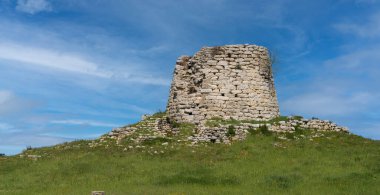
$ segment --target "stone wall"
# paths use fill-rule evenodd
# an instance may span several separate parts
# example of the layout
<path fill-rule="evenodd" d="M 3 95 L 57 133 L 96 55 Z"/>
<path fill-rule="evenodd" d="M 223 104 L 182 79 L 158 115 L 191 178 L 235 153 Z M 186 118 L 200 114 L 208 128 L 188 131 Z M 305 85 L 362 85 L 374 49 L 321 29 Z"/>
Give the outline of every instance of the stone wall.
<path fill-rule="evenodd" d="M 183 56 L 178 59 L 175 68 L 167 108 L 169 118 L 177 122 L 188 122 L 196 124 L 201 124 L 208 119 L 215 117 L 220 117 L 226 119 L 232 118 L 238 120 L 267 120 L 279 116 L 279 110 L 272 73 L 270 56 L 268 50 L 264 47 L 253 45 L 227 45 L 219 47 L 204 47 L 192 57 L 188 56 Z"/>
<path fill-rule="evenodd" d="M 323 131 L 340 132 L 349 133 L 348 128 L 340 126 L 332 122 L 327 120 L 313 119 L 294 119 L 291 117 L 286 121 L 281 121 L 273 123 L 268 122 L 264 122 L 260 124 L 255 124 L 247 122 L 240 122 L 237 124 L 221 124 L 216 127 L 210 127 L 202 126 L 198 127 L 198 133 L 188 138 L 192 143 L 205 142 L 228 143 L 232 140 L 244 140 L 250 131 L 255 130 L 262 126 L 267 126 L 269 132 L 286 133 L 294 133 L 297 128 L 303 131 Z M 229 128 L 233 127 L 235 135 L 231 137 L 227 134 Z"/>
<path fill-rule="evenodd" d="M 265 126 L 267 127 L 268 131 L 279 133 L 293 133 L 297 131 L 297 129 L 301 131 L 324 131 L 343 132 L 348 133 L 348 128 L 340 126 L 328 120 L 312 119 L 302 119 L 291 117 L 289 117 L 285 120 L 276 122 L 262 121 L 260 123 L 240 121 L 234 121 L 233 124 L 229 124 L 228 121 L 218 121 L 216 126 L 210 126 L 204 125 L 194 126 L 191 136 L 179 141 L 187 141 L 193 145 L 202 142 L 231 143 L 231 141 L 244 140 L 251 131 L 258 131 L 260 127 Z M 128 126 L 113 129 L 111 132 L 103 136 L 100 140 L 103 141 L 109 138 L 116 140 L 119 145 L 120 141 L 127 137 L 133 137 L 134 143 L 140 143 L 146 140 L 154 139 L 158 137 L 165 137 L 169 138 L 177 135 L 180 133 L 180 129 L 172 127 L 172 125 L 168 123 L 167 115 L 163 115 L 158 117 L 152 116 L 146 116 L 143 120 L 136 124 Z M 230 135 L 228 132 L 232 127 L 234 135 Z M 180 139 L 178 136 L 176 139 Z"/>
<path fill-rule="evenodd" d="M 171 126 L 168 122 L 166 115 L 160 116 L 159 117 L 155 116 L 143 115 L 142 120 L 138 123 L 132 125 L 116 128 L 107 134 L 101 137 L 101 141 L 107 138 L 114 139 L 118 142 L 117 143 L 126 137 L 130 136 L 137 132 L 147 132 L 144 134 L 140 134 L 135 140 L 137 143 L 148 139 L 152 139 L 158 137 L 166 137 L 174 135 L 178 133 L 177 129 L 171 127 Z"/>

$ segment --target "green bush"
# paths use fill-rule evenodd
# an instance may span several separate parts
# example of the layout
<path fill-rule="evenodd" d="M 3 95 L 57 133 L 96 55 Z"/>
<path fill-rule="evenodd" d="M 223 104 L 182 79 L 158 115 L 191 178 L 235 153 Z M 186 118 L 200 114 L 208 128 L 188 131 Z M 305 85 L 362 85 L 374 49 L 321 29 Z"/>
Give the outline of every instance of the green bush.
<path fill-rule="evenodd" d="M 166 112 L 159 109 L 159 110 L 151 116 L 155 117 L 162 117 L 166 115 Z"/>
<path fill-rule="evenodd" d="M 269 123 L 274 124 L 272 123 L 277 123 L 281 121 L 287 121 L 285 122 L 289 121 L 289 118 L 286 116 L 279 116 L 277 117 L 272 119 L 268 121 Z"/>
<path fill-rule="evenodd" d="M 219 127 L 220 125 L 223 121 L 223 119 L 218 117 L 214 117 L 206 121 L 205 125 L 208 127 Z"/>
<path fill-rule="evenodd" d="M 169 122 L 172 128 L 178 128 L 182 125 L 181 124 L 175 121 L 171 121 Z"/>
<path fill-rule="evenodd" d="M 235 136 L 236 135 L 235 128 L 233 125 L 230 125 L 228 128 L 226 135 L 226 136 L 231 137 Z"/>
<path fill-rule="evenodd" d="M 251 127 L 251 128 L 248 129 L 248 131 L 251 135 L 255 135 L 259 133 L 260 132 L 256 129 Z"/>
<path fill-rule="evenodd" d="M 272 133 L 271 133 L 266 125 L 263 125 L 259 127 L 258 130 L 259 130 L 261 134 L 268 136 L 272 135 Z"/>
<path fill-rule="evenodd" d="M 190 136 L 194 134 L 196 129 L 196 126 L 194 124 L 188 123 L 178 123 L 178 128 L 181 136 Z"/>
<path fill-rule="evenodd" d="M 304 118 L 301 116 L 292 116 L 292 119 L 297 120 L 302 120 Z"/>
<path fill-rule="evenodd" d="M 295 137 L 294 133 L 287 132 L 286 131 L 285 136 L 287 139 L 291 139 L 291 140 L 295 139 Z"/>

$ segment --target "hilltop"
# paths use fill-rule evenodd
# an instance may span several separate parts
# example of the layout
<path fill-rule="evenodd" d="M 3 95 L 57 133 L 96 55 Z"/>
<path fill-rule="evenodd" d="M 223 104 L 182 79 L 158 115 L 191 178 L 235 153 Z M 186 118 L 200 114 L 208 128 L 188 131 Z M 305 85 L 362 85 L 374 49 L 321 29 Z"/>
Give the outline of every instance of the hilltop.
<path fill-rule="evenodd" d="M 10 157 L 0 157 L 0 194 L 87 194 L 93 190 L 103 190 L 110 194 L 286 194 L 380 194 L 380 142 L 367 139 L 344 132 L 320 131 L 308 129 L 298 129 L 295 133 L 271 132 L 264 128 L 251 131 L 245 140 L 235 142 L 231 144 L 221 144 L 206 142 L 193 145 L 188 140 L 194 126 L 190 124 L 175 124 L 179 134 L 163 137 L 143 129 L 157 119 L 164 117 L 166 113 L 159 113 L 130 126 L 140 129 L 120 140 L 112 139 L 107 134 L 96 140 L 84 140 L 61 144 L 56 146 L 24 150 L 22 154 Z M 213 120 L 212 125 L 232 123 L 231 121 Z"/>
<path fill-rule="evenodd" d="M 94 190 L 103 190 L 110 194 L 380 194 L 380 142 L 367 139 L 349 133 L 348 129 L 329 121 L 316 118 L 306 119 L 300 116 L 280 116 L 279 108 L 272 74 L 270 54 L 266 48 L 254 45 L 229 45 L 218 47 L 204 47 L 193 56 L 182 56 L 177 61 L 174 73 L 166 112 L 159 112 L 151 116 L 147 115 L 138 123 L 117 128 L 95 140 L 83 140 L 41 148 L 28 148 L 19 155 L 10 157 L 0 157 L 0 194 L 86 194 Z"/>

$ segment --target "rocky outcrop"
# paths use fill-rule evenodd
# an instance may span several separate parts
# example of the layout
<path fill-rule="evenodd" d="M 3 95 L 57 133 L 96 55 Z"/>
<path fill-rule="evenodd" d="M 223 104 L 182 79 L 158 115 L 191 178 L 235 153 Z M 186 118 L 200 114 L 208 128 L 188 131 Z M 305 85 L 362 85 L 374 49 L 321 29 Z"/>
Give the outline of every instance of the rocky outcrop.
<path fill-rule="evenodd" d="M 138 135 L 135 140 L 135 142 L 140 142 L 146 140 L 153 139 L 159 137 L 166 137 L 174 135 L 177 133 L 177 129 L 172 128 L 171 124 L 168 123 L 168 119 L 166 115 L 163 114 L 159 116 L 150 116 L 144 115 L 142 121 L 133 125 L 126 126 L 113 129 L 112 131 L 102 137 L 103 140 L 108 138 L 113 139 L 119 142 L 125 138 L 125 137 L 134 135 Z M 136 131 L 139 134 L 135 134 Z M 140 133 L 144 131 L 146 133 Z"/>
<path fill-rule="evenodd" d="M 206 141 L 208 142 L 225 143 L 229 143 L 235 140 L 244 140 L 249 132 L 258 131 L 260 127 L 266 126 L 268 131 L 272 132 L 283 133 L 293 133 L 297 131 L 306 131 L 310 130 L 319 131 L 328 131 L 343 132 L 348 133 L 348 128 L 340 126 L 332 122 L 327 120 L 313 119 L 299 119 L 290 117 L 282 121 L 270 122 L 272 121 L 253 121 L 249 122 L 239 121 L 218 121 L 216 127 L 200 126 L 197 134 L 196 134 L 188 139 L 194 143 Z M 234 131 L 232 133 L 228 131 Z"/>
<path fill-rule="evenodd" d="M 191 135 L 179 141 L 188 142 L 193 145 L 202 142 L 227 143 L 231 143 L 232 141 L 243 140 L 246 138 L 249 133 L 258 132 L 265 126 L 269 132 L 284 133 L 294 133 L 298 131 L 331 131 L 348 133 L 348 129 L 327 120 L 313 119 L 304 119 L 296 117 L 283 117 L 279 120 L 259 121 L 239 121 L 235 120 L 211 119 L 209 120 L 203 125 L 194 126 L 192 130 Z M 149 116 L 140 122 L 136 124 L 124 127 L 114 129 L 109 133 L 101 138 L 101 140 L 110 138 L 116 140 L 118 143 L 126 137 L 130 137 L 136 143 L 140 143 L 147 140 L 155 139 L 161 137 L 172 137 L 177 135 L 180 133 L 180 129 L 169 123 L 167 115 L 162 114 L 159 116 Z"/>

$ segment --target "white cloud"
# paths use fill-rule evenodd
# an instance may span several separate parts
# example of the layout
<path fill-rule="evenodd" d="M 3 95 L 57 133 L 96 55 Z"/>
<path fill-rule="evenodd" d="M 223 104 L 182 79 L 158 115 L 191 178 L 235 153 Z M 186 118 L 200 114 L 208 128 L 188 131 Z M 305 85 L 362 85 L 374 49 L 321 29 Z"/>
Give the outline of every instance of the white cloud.
<path fill-rule="evenodd" d="M 290 98 L 282 103 L 282 108 L 289 113 L 293 114 L 302 115 L 322 117 L 335 116 L 343 116 L 357 113 L 357 112 L 365 110 L 370 106 L 371 102 L 375 100 L 374 96 L 368 93 L 358 93 L 351 95 L 343 95 L 336 93 L 319 91 L 312 93 L 308 93 Z"/>
<path fill-rule="evenodd" d="M 377 0 L 355 0 L 355 2 L 360 4 L 361 3 L 366 3 L 371 4 L 376 3 L 379 1 Z"/>
<path fill-rule="evenodd" d="M 22 99 L 13 94 L 13 92 L 6 90 L 0 90 L 0 116 L 3 116 L 11 114 L 18 113 L 22 111 L 24 112 L 29 109 L 35 106 L 36 104 L 36 102 Z"/>
<path fill-rule="evenodd" d="M 379 37 L 380 35 L 380 12 L 372 15 L 368 20 L 369 21 L 364 21 L 360 23 L 347 22 L 334 25 L 335 28 L 339 31 L 343 33 L 349 34 L 353 34 L 364 38 L 368 38 Z"/>
<path fill-rule="evenodd" d="M 13 96 L 11 92 L 6 90 L 0 90 L 0 105 L 1 105 L 12 99 L 12 95 Z"/>
<path fill-rule="evenodd" d="M 0 147 L 8 145 L 9 146 L 21 146 L 25 147 L 31 145 L 29 146 L 37 147 L 46 146 L 61 143 L 67 141 L 71 141 L 72 139 L 61 137 L 42 135 L 28 134 L 23 132 L 22 133 L 18 133 L 12 134 L 6 137 L 2 136 L 1 138 L 0 136 L 0 143 L 1 143 Z"/>
<path fill-rule="evenodd" d="M 99 70 L 98 65 L 92 62 L 86 60 L 80 57 L 71 54 L 38 48 L 25 46 L 14 44 L 0 44 L 0 58 L 2 59 L 15 61 L 33 65 L 41 66 L 66 71 L 84 74 L 95 76 L 108 78 L 112 76 L 112 73 L 108 71 Z"/>
<path fill-rule="evenodd" d="M 69 135 L 62 133 L 56 133 L 52 132 L 54 133 L 45 133 L 40 135 L 42 136 L 59 137 L 63 137 L 67 139 L 74 140 L 78 140 L 78 135 Z M 90 134 L 85 134 L 80 136 L 80 139 L 96 139 L 102 136 L 103 135 L 105 134 L 103 133 L 92 133 Z"/>
<path fill-rule="evenodd" d="M 6 123 L 0 123 L 0 133 L 2 131 L 6 131 L 14 128 L 13 127 L 13 126 Z"/>
<path fill-rule="evenodd" d="M 14 155 L 21 152 L 24 148 L 25 150 L 25 146 L 21 146 L 7 145 L 0 145 L 0 153 L 5 153 L 7 155 Z"/>
<path fill-rule="evenodd" d="M 106 70 L 101 68 L 100 65 L 94 62 L 90 61 L 79 55 L 58 51 L 35 47 L 26 46 L 12 43 L 4 43 L 0 45 L 0 59 L 18 62 L 31 66 L 37 66 L 47 68 L 51 70 L 65 71 L 71 73 L 82 74 L 101 78 L 117 80 L 136 83 L 156 85 L 169 86 L 170 80 L 157 77 L 148 74 L 132 73 Z"/>
<path fill-rule="evenodd" d="M 70 119 L 66 120 L 54 120 L 49 123 L 56 124 L 73 125 L 83 125 L 92 126 L 109 127 L 117 127 L 121 125 L 115 124 L 102 122 L 87 120 L 73 119 Z"/>
<path fill-rule="evenodd" d="M 282 102 L 282 109 L 288 114 L 297 114 L 311 116 L 331 118 L 347 118 L 351 116 L 368 115 L 369 110 L 375 109 L 379 106 L 378 101 L 379 96 L 378 89 L 380 88 L 378 75 L 380 71 L 378 68 L 380 59 L 378 53 L 380 47 L 372 47 L 346 53 L 321 63 L 323 66 L 317 66 L 309 71 L 313 72 L 314 76 L 304 88 L 303 92 L 301 85 L 297 95 L 288 98 Z"/>
<path fill-rule="evenodd" d="M 20 11 L 21 12 L 25 12 L 31 14 L 33 14 L 45 11 L 46 12 L 52 11 L 52 7 L 50 3 L 46 0 L 18 0 L 17 3 L 16 10 Z"/>
<path fill-rule="evenodd" d="M 20 132 L 20 130 L 16 129 L 14 126 L 7 123 L 4 123 L 0 122 L 0 133 L 9 133 L 7 134 L 11 133 Z"/>
<path fill-rule="evenodd" d="M 380 123 L 373 123 L 366 125 L 369 127 L 364 127 L 358 128 L 358 133 L 360 133 L 366 135 L 366 137 L 377 140 L 380 140 Z"/>
<path fill-rule="evenodd" d="M 349 69 L 356 69 L 361 68 L 359 69 L 366 70 L 371 69 L 371 71 L 376 71 L 378 66 L 379 66 L 380 58 L 379 52 L 380 50 L 380 46 L 376 46 L 378 47 L 365 48 L 357 51 L 353 51 L 339 56 L 333 59 L 325 61 L 325 65 L 329 66 L 333 66 L 342 68 L 343 67 Z"/>

